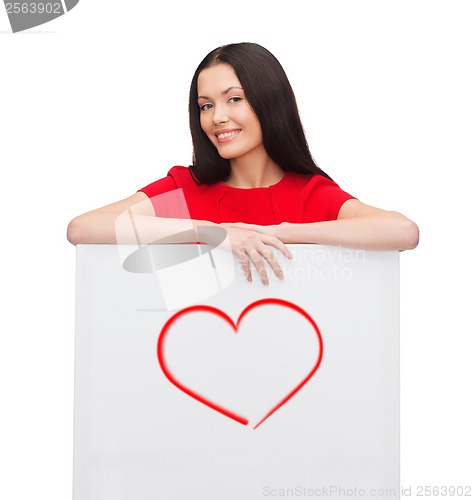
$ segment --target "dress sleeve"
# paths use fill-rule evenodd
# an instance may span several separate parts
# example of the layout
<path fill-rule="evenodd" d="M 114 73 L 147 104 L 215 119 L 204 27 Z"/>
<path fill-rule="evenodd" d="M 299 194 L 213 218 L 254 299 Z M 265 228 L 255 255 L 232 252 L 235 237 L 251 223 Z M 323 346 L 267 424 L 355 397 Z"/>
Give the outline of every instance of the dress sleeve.
<path fill-rule="evenodd" d="M 344 191 L 334 182 L 321 175 L 315 175 L 303 190 L 304 208 L 304 222 L 318 222 L 323 221 L 336 220 L 341 207 L 348 199 L 353 199 L 355 197 Z"/>
<path fill-rule="evenodd" d="M 166 218 L 190 218 L 188 209 L 182 188 L 177 184 L 173 170 L 171 168 L 167 176 L 152 183 L 138 190 L 148 196 L 153 205 L 156 216 Z"/>

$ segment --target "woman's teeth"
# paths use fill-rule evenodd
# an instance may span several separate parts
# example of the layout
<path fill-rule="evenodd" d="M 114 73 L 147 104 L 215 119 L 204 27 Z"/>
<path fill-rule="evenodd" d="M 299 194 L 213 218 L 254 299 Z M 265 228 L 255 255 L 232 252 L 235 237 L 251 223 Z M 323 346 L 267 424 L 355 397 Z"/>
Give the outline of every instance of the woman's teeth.
<path fill-rule="evenodd" d="M 240 132 L 238 131 L 235 131 L 231 132 L 227 132 L 222 134 L 218 134 L 217 137 L 218 138 L 224 138 L 232 136 Z"/>

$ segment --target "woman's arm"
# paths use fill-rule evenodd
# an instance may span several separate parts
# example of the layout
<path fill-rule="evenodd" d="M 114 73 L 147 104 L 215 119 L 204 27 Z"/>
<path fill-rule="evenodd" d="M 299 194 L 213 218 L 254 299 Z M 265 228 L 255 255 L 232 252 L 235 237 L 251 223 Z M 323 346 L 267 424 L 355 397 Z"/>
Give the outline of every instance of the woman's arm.
<path fill-rule="evenodd" d="M 73 244 L 135 244 L 144 245 L 159 241 L 161 243 L 184 243 L 201 242 L 212 244 L 212 231 L 207 230 L 199 232 L 199 228 L 212 226 L 226 229 L 229 239 L 230 249 L 239 261 L 248 281 L 252 281 L 250 262 L 254 265 L 263 283 L 267 285 L 269 281 L 264 261 L 268 262 L 274 273 L 279 279 L 283 279 L 282 270 L 270 247 L 278 248 L 288 259 L 292 257 L 287 247 L 282 243 L 278 237 L 243 228 L 227 227 L 208 221 L 202 220 L 167 218 L 156 217 L 153 206 L 148 196 L 139 191 L 128 198 L 91 211 L 74 218 L 69 224 L 67 230 L 67 239 Z"/>
<path fill-rule="evenodd" d="M 199 226 L 216 225 L 210 222 L 185 219 L 169 219 L 156 217 L 153 206 L 149 198 L 141 191 L 125 199 L 80 215 L 70 222 L 67 229 L 67 238 L 71 244 L 89 244 L 98 243 L 102 244 L 131 243 L 147 244 L 159 240 L 166 239 L 166 243 L 189 243 L 188 231 Z M 187 231 L 184 237 L 179 234 Z"/>
<path fill-rule="evenodd" d="M 276 237 L 285 243 L 313 243 L 331 245 L 338 245 L 347 247 L 377 250 L 404 250 L 416 248 L 419 240 L 419 230 L 415 223 L 400 213 L 384 210 L 367 205 L 355 199 L 350 199 L 343 204 L 339 212 L 337 220 L 321 222 L 296 224 L 290 223 L 268 226 L 260 226 L 245 224 L 227 224 L 229 226 L 249 229 L 262 232 Z"/>

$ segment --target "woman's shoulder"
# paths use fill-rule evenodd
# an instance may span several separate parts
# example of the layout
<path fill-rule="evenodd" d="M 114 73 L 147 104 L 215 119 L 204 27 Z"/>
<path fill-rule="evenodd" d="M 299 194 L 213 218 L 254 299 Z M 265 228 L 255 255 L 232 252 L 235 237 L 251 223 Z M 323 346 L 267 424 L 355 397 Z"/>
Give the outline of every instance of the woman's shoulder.
<path fill-rule="evenodd" d="M 222 189 L 222 183 L 220 182 L 209 184 L 199 182 L 192 170 L 192 166 L 187 167 L 180 165 L 172 167 L 167 174 L 174 179 L 176 186 L 181 188 L 190 193 L 195 193 L 197 194 L 202 193 L 208 194 L 212 192 L 220 192 Z"/>
<path fill-rule="evenodd" d="M 192 176 L 189 168 L 181 165 L 176 165 L 169 170 L 166 176 L 152 182 L 139 190 L 149 194 L 157 194 L 160 192 L 164 192 L 180 188 L 186 188 L 190 186 L 195 186 L 196 184 Z"/>
<path fill-rule="evenodd" d="M 187 197 L 216 196 L 221 196 L 223 190 L 222 183 L 218 182 L 213 184 L 204 184 L 200 183 L 193 174 L 191 167 L 176 165 L 169 169 L 166 177 L 157 180 L 139 190 L 145 193 L 150 197 L 155 195 L 174 190 L 181 189 Z"/>
<path fill-rule="evenodd" d="M 173 180 L 176 188 L 182 187 L 186 187 L 189 185 L 195 185 L 196 183 L 192 175 L 190 168 L 185 166 L 180 165 L 176 165 L 169 169 L 167 174 L 167 178 L 169 178 Z"/>
<path fill-rule="evenodd" d="M 291 191 L 297 194 L 298 199 L 305 205 L 306 211 L 311 212 L 311 207 L 315 207 L 319 211 L 323 208 L 324 212 L 322 220 L 330 220 L 335 219 L 342 204 L 349 199 L 355 198 L 354 196 L 344 190 L 334 181 L 320 174 L 304 174 L 291 172 L 288 179 L 292 186 Z"/>
<path fill-rule="evenodd" d="M 287 171 L 285 175 L 285 185 L 291 187 L 291 188 L 304 193 L 327 188 L 339 187 L 337 183 L 321 174 L 315 173 L 308 173 L 308 174 L 291 171 Z"/>

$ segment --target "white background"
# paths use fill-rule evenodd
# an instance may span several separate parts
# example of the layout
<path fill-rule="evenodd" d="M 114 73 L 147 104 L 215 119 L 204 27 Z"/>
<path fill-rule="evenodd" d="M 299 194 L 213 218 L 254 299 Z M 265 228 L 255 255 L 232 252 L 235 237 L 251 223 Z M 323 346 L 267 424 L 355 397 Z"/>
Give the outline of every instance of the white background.
<path fill-rule="evenodd" d="M 472 485 L 471 381 L 473 377 L 471 307 L 472 298 L 471 227 L 469 171 L 473 165 L 473 74 L 471 70 L 473 39 L 471 1 L 301 1 L 176 2 L 163 6 L 157 1 L 82 0 L 69 14 L 24 33 L 11 34 L 3 6 L 0 13 L 0 120 L 2 300 L 0 334 L 0 411 L 1 499 L 65 499 L 72 497 L 72 459 L 75 251 L 65 238 L 67 223 L 75 215 L 125 197 L 168 172 L 171 165 L 191 163 L 191 145 L 187 122 L 187 92 L 195 67 L 210 50 L 226 42 L 251 41 L 264 45 L 278 57 L 293 84 L 311 149 L 317 162 L 346 190 L 368 204 L 397 210 L 416 220 L 422 232 L 419 248 L 401 255 L 402 486 L 416 492 L 416 485 Z"/>

